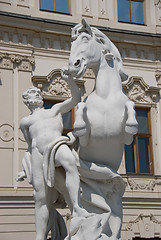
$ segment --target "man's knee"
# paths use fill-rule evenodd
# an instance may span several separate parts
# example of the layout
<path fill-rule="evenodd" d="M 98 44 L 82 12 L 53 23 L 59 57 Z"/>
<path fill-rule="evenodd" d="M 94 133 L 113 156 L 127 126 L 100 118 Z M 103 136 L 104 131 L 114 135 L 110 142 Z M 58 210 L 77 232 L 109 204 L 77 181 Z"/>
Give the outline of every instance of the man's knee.
<path fill-rule="evenodd" d="M 76 161 L 74 156 L 71 151 L 67 145 L 63 145 L 61 146 L 60 146 L 58 151 L 60 151 L 55 155 L 55 159 L 56 163 L 60 164 L 60 165 L 66 169 L 72 168 L 72 167 L 76 166 Z"/>
<path fill-rule="evenodd" d="M 34 190 L 33 195 L 35 203 L 36 204 L 40 204 L 41 205 L 46 204 L 46 196 L 47 198 L 45 191 L 41 190 L 37 191 Z"/>

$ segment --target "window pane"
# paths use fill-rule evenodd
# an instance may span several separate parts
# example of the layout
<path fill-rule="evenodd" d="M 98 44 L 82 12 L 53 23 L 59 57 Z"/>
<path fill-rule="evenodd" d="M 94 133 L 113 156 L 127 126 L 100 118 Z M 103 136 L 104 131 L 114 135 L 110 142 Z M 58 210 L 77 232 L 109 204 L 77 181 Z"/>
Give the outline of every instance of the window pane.
<path fill-rule="evenodd" d="M 136 109 L 137 116 L 137 120 L 139 125 L 138 126 L 138 133 L 149 133 L 148 122 L 148 111 L 143 109 L 142 111 L 142 109 L 138 109 L 137 111 Z"/>
<path fill-rule="evenodd" d="M 72 110 L 64 114 L 63 114 L 62 118 L 63 116 L 63 124 L 65 129 L 72 129 Z"/>
<path fill-rule="evenodd" d="M 140 169 L 140 173 L 150 173 L 149 157 L 149 150 L 148 152 L 149 146 L 149 139 L 147 138 L 138 138 L 139 151 L 139 155 Z"/>
<path fill-rule="evenodd" d="M 44 101 L 44 107 L 45 109 L 49 109 L 56 103 L 50 102 L 48 102 Z"/>
<path fill-rule="evenodd" d="M 56 0 L 56 11 L 59 12 L 65 13 L 69 13 L 69 11 L 68 0 Z"/>
<path fill-rule="evenodd" d="M 118 20 L 121 21 L 126 22 L 130 22 L 130 16 L 129 5 L 129 1 L 127 0 L 118 0 Z"/>
<path fill-rule="evenodd" d="M 135 23 L 143 24 L 143 2 L 131 1 L 131 10 L 132 22 Z"/>
<path fill-rule="evenodd" d="M 135 173 L 135 167 L 134 152 L 134 141 L 133 143 L 127 146 L 126 144 L 125 147 L 125 155 L 126 171 L 128 173 Z"/>
<path fill-rule="evenodd" d="M 40 9 L 45 10 L 54 11 L 54 0 L 41 0 L 41 5 Z"/>

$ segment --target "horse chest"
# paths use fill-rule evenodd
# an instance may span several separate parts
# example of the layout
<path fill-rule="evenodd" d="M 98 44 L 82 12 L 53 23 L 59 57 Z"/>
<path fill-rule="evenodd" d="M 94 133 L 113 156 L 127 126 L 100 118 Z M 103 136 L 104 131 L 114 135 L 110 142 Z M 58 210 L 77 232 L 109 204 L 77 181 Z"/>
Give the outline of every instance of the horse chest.
<path fill-rule="evenodd" d="M 100 101 L 90 102 L 92 103 L 87 103 L 87 115 L 91 128 L 91 135 L 102 137 L 103 136 L 116 136 L 120 134 L 122 130 L 122 124 L 124 112 L 124 104 L 118 104 L 117 102 L 113 101 L 112 100 L 112 104 L 110 100 L 109 101 L 103 100 L 98 100 Z"/>

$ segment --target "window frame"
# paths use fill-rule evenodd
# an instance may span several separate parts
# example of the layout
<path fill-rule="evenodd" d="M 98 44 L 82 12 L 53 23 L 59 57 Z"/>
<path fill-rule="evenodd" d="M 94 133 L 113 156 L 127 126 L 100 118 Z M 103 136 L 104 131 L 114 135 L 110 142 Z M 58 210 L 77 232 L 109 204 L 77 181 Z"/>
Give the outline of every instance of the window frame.
<path fill-rule="evenodd" d="M 39 0 L 40 11 L 42 11 L 52 13 L 63 14 L 67 15 L 71 15 L 71 0 L 68 0 L 68 8 L 69 12 L 68 13 L 64 12 L 62 12 L 56 11 L 56 0 L 51 0 L 54 1 L 54 10 L 41 9 L 41 0 Z"/>
<path fill-rule="evenodd" d="M 135 110 L 145 110 L 147 111 L 148 127 L 149 132 L 147 133 L 138 133 L 134 135 L 134 158 L 135 168 L 135 172 L 126 172 L 126 174 L 136 174 L 143 175 L 147 174 L 150 175 L 154 175 L 154 165 L 153 156 L 152 139 L 152 134 L 151 117 L 151 108 L 149 107 L 145 107 L 137 106 L 136 105 Z M 139 148 L 138 139 L 141 138 L 148 138 L 149 140 L 148 152 L 149 158 L 149 162 L 150 172 L 148 173 L 140 173 L 140 167 L 139 152 Z M 137 111 L 136 113 L 136 119 L 137 117 Z M 125 165 L 126 167 L 126 164 Z"/>
<path fill-rule="evenodd" d="M 123 23 L 132 24 L 141 25 L 145 25 L 145 0 L 128 0 L 129 2 L 129 13 L 130 21 L 129 22 L 127 21 L 123 21 L 119 20 L 119 15 L 118 18 L 118 22 Z M 143 4 L 143 23 L 136 23 L 132 21 L 132 15 L 131 2 L 142 2 Z M 118 0 L 117 1 L 117 9 L 118 7 Z M 117 12 L 118 14 L 118 11 Z"/>

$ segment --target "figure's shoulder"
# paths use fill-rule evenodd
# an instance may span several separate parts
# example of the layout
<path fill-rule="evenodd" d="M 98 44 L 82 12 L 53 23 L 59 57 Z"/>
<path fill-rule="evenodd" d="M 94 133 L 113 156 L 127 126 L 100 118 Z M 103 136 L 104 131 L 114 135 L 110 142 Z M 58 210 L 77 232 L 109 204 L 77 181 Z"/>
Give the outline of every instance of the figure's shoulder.
<path fill-rule="evenodd" d="M 29 124 L 29 121 L 30 115 L 26 117 L 25 117 L 20 120 L 20 127 L 21 129 L 25 127 Z"/>

